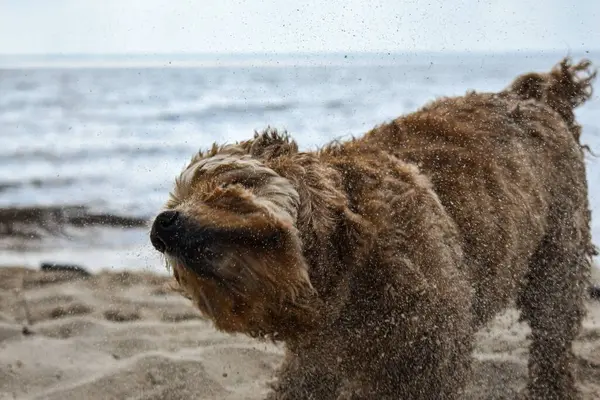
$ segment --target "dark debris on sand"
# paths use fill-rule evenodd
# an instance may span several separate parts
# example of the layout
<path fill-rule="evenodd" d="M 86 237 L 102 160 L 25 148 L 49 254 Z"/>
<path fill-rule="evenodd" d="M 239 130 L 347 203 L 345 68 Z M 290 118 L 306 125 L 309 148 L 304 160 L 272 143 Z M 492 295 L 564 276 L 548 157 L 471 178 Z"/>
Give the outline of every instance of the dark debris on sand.
<path fill-rule="evenodd" d="M 40 266 L 40 270 L 45 271 L 71 272 L 78 274 L 85 277 L 89 277 L 91 274 L 84 268 L 78 265 L 47 262 L 43 262 Z"/>
<path fill-rule="evenodd" d="M 596 300 L 600 300 L 600 284 L 596 285 L 593 285 L 589 287 L 589 295 L 592 299 Z"/>
<path fill-rule="evenodd" d="M 66 225 L 78 228 L 93 226 L 101 226 L 117 228 L 130 228 L 143 227 L 147 225 L 147 219 L 139 217 L 122 216 L 111 214 L 90 212 L 86 206 L 58 206 L 40 207 L 34 206 L 32 207 L 12 207 L 0 209 L 0 238 L 11 237 L 16 238 L 39 239 L 45 234 L 62 234 Z"/>

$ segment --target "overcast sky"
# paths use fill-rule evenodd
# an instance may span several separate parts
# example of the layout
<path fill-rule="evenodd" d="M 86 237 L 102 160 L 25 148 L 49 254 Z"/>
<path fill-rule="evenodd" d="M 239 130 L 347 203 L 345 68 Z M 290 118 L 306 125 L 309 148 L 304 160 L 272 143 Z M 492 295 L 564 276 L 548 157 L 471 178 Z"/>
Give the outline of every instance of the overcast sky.
<path fill-rule="evenodd" d="M 374 51 L 423 50 L 427 51 L 454 50 L 502 51 L 507 50 L 549 50 L 568 51 L 600 49 L 600 0 L 498 0 L 494 1 L 460 0 L 247 0 L 12 0 L 0 0 L 0 54 L 83 53 L 253 52 Z"/>

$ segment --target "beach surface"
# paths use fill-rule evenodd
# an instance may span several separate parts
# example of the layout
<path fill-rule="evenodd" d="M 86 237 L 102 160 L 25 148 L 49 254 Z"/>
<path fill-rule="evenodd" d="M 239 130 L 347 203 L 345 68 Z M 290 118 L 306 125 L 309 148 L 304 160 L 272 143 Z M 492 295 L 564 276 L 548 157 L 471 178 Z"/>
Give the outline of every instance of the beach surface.
<path fill-rule="evenodd" d="M 168 290 L 169 277 L 149 273 L 125 271 L 90 274 L 85 271 L 44 271 L 15 267 L 0 268 L 0 399 L 217 399 L 224 400 L 264 398 L 275 371 L 282 359 L 283 349 L 279 346 L 260 342 L 241 336 L 226 335 L 219 332 L 193 308 L 188 300 Z M 467 399 L 514 399 L 525 383 L 527 359 L 528 327 L 517 322 L 518 313 L 511 308 L 479 333 L 475 352 L 474 377 L 468 389 Z M 588 313 L 583 329 L 575 345 L 577 377 L 584 399 L 600 399 L 600 300 L 587 300 Z M 595 268 L 593 280 L 600 283 L 600 275 Z"/>

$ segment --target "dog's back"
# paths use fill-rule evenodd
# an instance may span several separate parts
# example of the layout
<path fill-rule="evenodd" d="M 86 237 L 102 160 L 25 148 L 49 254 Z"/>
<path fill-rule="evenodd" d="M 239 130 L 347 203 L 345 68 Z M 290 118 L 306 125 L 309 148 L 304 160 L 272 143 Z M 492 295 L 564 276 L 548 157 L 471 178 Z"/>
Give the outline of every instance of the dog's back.
<path fill-rule="evenodd" d="M 581 128 L 576 122 L 573 110 L 591 97 L 591 86 L 594 76 L 587 61 L 574 65 L 565 60 L 548 73 L 530 73 L 519 77 L 505 90 L 499 93 L 470 93 L 462 97 L 439 99 L 421 110 L 374 129 L 365 136 L 365 143 L 375 144 L 405 161 L 415 163 L 432 182 L 436 193 L 460 229 L 466 261 L 464 268 L 469 272 L 475 293 L 473 303 L 476 325 L 480 327 L 515 298 L 532 329 L 533 341 L 531 349 L 530 372 L 534 377 L 530 391 L 545 398 L 570 391 L 573 376 L 556 374 L 557 369 L 567 368 L 571 341 L 578 330 L 583 313 L 584 290 L 594 249 L 591 242 L 590 219 L 583 146 L 579 143 Z"/>
<path fill-rule="evenodd" d="M 525 275 L 529 258 L 544 239 L 562 202 L 580 203 L 582 210 L 580 233 L 588 255 L 592 252 L 584 161 L 579 140 L 580 128 L 574 120 L 573 108 L 583 103 L 591 94 L 591 84 L 594 74 L 581 79 L 577 77 L 578 73 L 589 68 L 588 61 L 572 66 L 566 60 L 547 74 L 530 73 L 517 78 L 510 88 L 500 93 L 470 93 L 462 97 L 439 99 L 421 110 L 374 129 L 364 139 L 371 143 L 375 141 L 403 160 L 415 163 L 431 180 L 440 199 L 461 230 L 465 251 L 477 293 L 476 315 L 481 323 L 485 322 L 505 305 L 517 292 Z"/>

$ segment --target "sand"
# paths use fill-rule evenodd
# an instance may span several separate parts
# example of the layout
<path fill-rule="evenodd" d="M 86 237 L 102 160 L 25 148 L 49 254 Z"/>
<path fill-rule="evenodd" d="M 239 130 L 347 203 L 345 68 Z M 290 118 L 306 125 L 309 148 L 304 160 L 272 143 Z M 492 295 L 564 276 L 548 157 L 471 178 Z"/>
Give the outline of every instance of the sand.
<path fill-rule="evenodd" d="M 116 273 L 104 272 L 90 276 L 73 272 L 46 272 L 9 267 L 0 269 L 0 399 L 222 399 L 262 399 L 267 391 L 267 384 L 282 358 L 282 348 L 273 345 L 261 343 L 242 336 L 231 336 L 216 332 L 209 321 L 204 320 L 186 299 L 165 290 L 166 277 L 141 273 Z M 473 381 L 468 390 L 467 399 L 513 399 L 525 383 L 528 327 L 517 322 L 517 311 L 509 310 L 478 334 Z M 600 301 L 588 301 L 588 313 L 583 330 L 575 346 L 578 380 L 585 399 L 600 399 Z"/>

